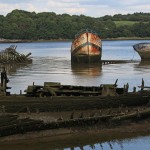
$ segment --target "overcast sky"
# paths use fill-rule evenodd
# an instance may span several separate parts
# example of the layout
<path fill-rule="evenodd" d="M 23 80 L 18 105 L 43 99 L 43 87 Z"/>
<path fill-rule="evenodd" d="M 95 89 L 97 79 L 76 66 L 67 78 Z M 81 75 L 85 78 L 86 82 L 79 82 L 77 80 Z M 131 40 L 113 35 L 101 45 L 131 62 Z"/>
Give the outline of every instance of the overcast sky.
<path fill-rule="evenodd" d="M 130 13 L 131 14 L 135 12 L 150 12 L 150 0 L 0 0 L 0 13 L 1 15 L 5 15 L 9 13 L 13 10 L 15 9 L 19 9 L 28 11 L 33 12 L 33 11 L 37 13 L 40 12 L 54 12 L 57 14 L 61 14 L 66 13 L 72 15 L 78 15 L 82 14 L 87 16 L 98 17 L 104 16 L 107 15 L 122 14 L 126 14 Z"/>

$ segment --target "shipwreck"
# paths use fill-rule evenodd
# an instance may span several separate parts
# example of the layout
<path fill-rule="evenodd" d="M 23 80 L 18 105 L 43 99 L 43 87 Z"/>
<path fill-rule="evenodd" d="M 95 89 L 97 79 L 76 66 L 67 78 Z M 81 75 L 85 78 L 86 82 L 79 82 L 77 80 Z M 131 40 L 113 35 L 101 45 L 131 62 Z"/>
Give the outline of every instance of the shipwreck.
<path fill-rule="evenodd" d="M 102 128 L 106 128 L 115 127 L 125 123 L 127 124 L 138 121 L 142 120 L 149 119 L 150 111 L 150 91 L 149 89 L 150 87 L 144 86 L 144 81 L 142 78 L 142 83 L 140 87 L 139 85 L 140 90 L 136 91 L 135 86 L 132 93 L 128 91 L 129 87 L 128 83 L 121 88 L 117 87 L 117 80 L 112 84 L 102 84 L 99 86 L 86 86 L 64 85 L 58 82 L 44 82 L 44 85 L 34 85 L 36 84 L 29 85 L 25 91 L 26 94 L 22 94 L 22 92 L 19 94 L 11 94 L 6 90 L 10 88 L 7 86 L 8 80 L 5 69 L 4 67 L 1 73 L 0 102 L 0 137 L 8 136 L 21 133 L 21 136 L 26 133 L 47 130 L 51 130 L 55 135 L 56 129 L 68 129 L 73 131 L 80 127 L 85 128 L 95 126 Z"/>
<path fill-rule="evenodd" d="M 31 63 L 32 61 L 31 57 L 28 57 L 32 54 L 30 53 L 29 53 L 26 55 L 20 53 L 16 51 L 17 46 L 15 45 L 11 45 L 11 46 L 5 49 L 0 51 L 0 63 L 6 64 L 11 63 Z"/>
<path fill-rule="evenodd" d="M 142 61 L 149 61 L 150 59 L 150 42 L 145 43 L 147 42 L 143 43 L 140 43 L 133 45 L 134 50 L 140 55 Z"/>
<path fill-rule="evenodd" d="M 80 32 L 75 35 L 75 39 L 73 41 L 71 47 L 71 62 L 74 63 L 96 63 L 101 61 L 102 49 L 102 43 L 100 37 L 96 32 L 89 29 L 84 29 L 86 30 L 81 30 Z"/>

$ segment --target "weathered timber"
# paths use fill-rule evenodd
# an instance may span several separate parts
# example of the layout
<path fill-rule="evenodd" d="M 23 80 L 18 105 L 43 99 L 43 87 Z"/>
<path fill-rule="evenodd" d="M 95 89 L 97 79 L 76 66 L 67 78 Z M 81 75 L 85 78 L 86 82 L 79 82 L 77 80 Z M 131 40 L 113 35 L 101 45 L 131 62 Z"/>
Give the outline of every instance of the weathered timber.
<path fill-rule="evenodd" d="M 24 119 L 19 118 L 19 115 L 0 115 L 0 136 L 6 136 L 21 133 L 23 134 L 27 132 L 44 130 L 53 129 L 65 128 L 76 127 L 84 127 L 93 126 L 97 125 L 103 127 L 103 128 L 107 128 L 114 127 L 114 125 L 118 125 L 124 123 L 125 123 L 125 121 L 135 122 L 136 121 L 145 119 L 149 119 L 150 115 L 150 109 L 148 108 L 143 109 L 145 110 L 141 110 L 137 113 L 136 109 L 132 112 L 131 113 L 129 112 L 125 114 L 120 113 L 118 114 L 113 114 L 109 115 L 105 114 L 95 116 L 84 117 L 84 116 L 76 118 L 63 119 L 63 117 L 59 118 L 55 121 L 47 122 L 47 123 L 41 120 L 36 120 L 28 118 L 24 118 Z M 4 118 L 6 119 L 3 120 L 3 117 Z"/>
<path fill-rule="evenodd" d="M 13 45 L 9 46 L 11 47 L 6 48 L 6 49 L 1 51 L 0 54 L 0 63 L 5 63 L 3 64 L 8 63 L 31 63 L 32 61 L 32 60 L 29 56 L 32 54 L 30 53 L 26 54 L 28 55 L 20 54 L 20 53 L 16 51 L 17 46 Z"/>
<path fill-rule="evenodd" d="M 115 64 L 128 63 L 136 63 L 140 61 L 137 60 L 101 60 L 101 63 L 104 65 L 111 64 Z"/>
<path fill-rule="evenodd" d="M 3 120 L 0 123 L 0 137 L 5 136 L 11 135 L 19 133 L 24 133 L 30 131 L 36 131 L 34 130 L 38 128 L 35 127 L 39 125 L 42 124 L 42 121 L 38 120 L 39 121 L 30 119 L 29 118 L 21 119 L 17 118 L 20 116 L 14 115 L 0 115 L 0 120 Z M 6 119 L 3 119 L 4 118 Z"/>
<path fill-rule="evenodd" d="M 7 74 L 5 68 L 4 66 L 1 73 L 1 78 L 0 91 L 0 95 L 9 95 L 10 93 L 6 90 L 10 88 L 8 87 L 7 86 L 7 82 L 8 84 L 9 80 L 7 76 Z"/>
<path fill-rule="evenodd" d="M 122 94 L 123 94 L 127 91 L 126 88 L 117 88 L 117 81 L 119 80 L 116 80 L 115 84 L 103 84 L 99 86 L 83 86 L 65 85 L 61 85 L 60 83 L 54 82 L 44 82 L 44 86 L 40 85 L 32 85 L 28 86 L 26 90 L 25 91 L 27 96 L 40 97 L 57 96 L 92 96 L 101 96 L 99 95 L 106 96 L 116 96 Z"/>
<path fill-rule="evenodd" d="M 146 108 L 148 109 L 142 110 L 142 111 L 137 109 L 135 112 L 127 114 L 120 116 L 116 116 L 112 118 L 111 119 L 112 122 L 119 122 L 129 120 L 135 120 L 149 118 L 150 116 L 150 108 Z"/>
<path fill-rule="evenodd" d="M 55 96 L 42 98 L 38 97 L 34 97 L 18 96 L 5 96 L 1 97 L 0 104 L 0 106 L 5 106 L 5 112 L 15 112 L 13 113 L 20 112 L 28 112 L 27 108 L 32 112 L 37 112 L 38 109 L 40 113 L 41 112 L 52 112 L 54 111 L 59 112 L 63 111 L 80 110 L 94 109 L 111 108 L 115 108 L 121 106 L 125 107 L 128 106 L 138 106 L 147 105 L 149 102 L 150 97 L 148 96 L 143 96 L 139 94 L 140 95 L 128 94 L 130 95 L 114 96 L 103 96 L 105 97 L 97 96 L 87 96 L 89 97 L 83 96 Z"/>

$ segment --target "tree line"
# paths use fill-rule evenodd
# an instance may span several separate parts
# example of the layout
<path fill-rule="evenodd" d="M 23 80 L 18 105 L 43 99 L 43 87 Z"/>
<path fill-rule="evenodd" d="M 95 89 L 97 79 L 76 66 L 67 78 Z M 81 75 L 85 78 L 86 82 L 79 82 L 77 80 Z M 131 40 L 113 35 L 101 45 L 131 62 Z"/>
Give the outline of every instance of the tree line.
<path fill-rule="evenodd" d="M 68 14 L 57 15 L 56 13 L 52 12 L 44 12 L 40 13 L 30 12 L 22 10 L 13 10 L 12 12 L 7 14 L 6 16 L 0 15 L 0 38 L 9 39 L 18 39 L 37 40 L 42 39 L 46 40 L 55 39 L 73 39 L 76 33 L 83 29 L 89 28 L 97 32 L 103 39 L 106 38 L 129 37 L 150 37 L 150 13 L 137 13 L 125 15 L 118 14 L 113 16 L 109 16 L 107 15 L 103 17 L 95 18 L 87 16 L 81 15 L 80 16 L 76 15 L 72 15 L 72 16 Z M 116 26 L 115 20 L 116 21 L 135 21 L 135 22 L 132 26 L 126 25 Z"/>

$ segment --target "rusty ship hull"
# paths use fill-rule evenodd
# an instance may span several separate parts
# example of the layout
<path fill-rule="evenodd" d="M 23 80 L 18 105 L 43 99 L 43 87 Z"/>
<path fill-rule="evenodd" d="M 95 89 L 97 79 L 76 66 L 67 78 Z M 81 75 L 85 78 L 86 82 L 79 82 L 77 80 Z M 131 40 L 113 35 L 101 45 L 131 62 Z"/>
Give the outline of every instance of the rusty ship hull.
<path fill-rule="evenodd" d="M 140 55 L 142 61 L 143 60 L 150 60 L 150 43 L 146 42 L 148 43 L 140 43 L 133 45 L 134 50 Z"/>
<path fill-rule="evenodd" d="M 71 50 L 71 62 L 84 63 L 92 63 L 99 62 L 101 61 L 102 49 L 102 43 L 99 35 L 95 32 L 87 29 L 88 30 L 83 30 L 76 35 L 75 38 L 72 43 Z"/>

